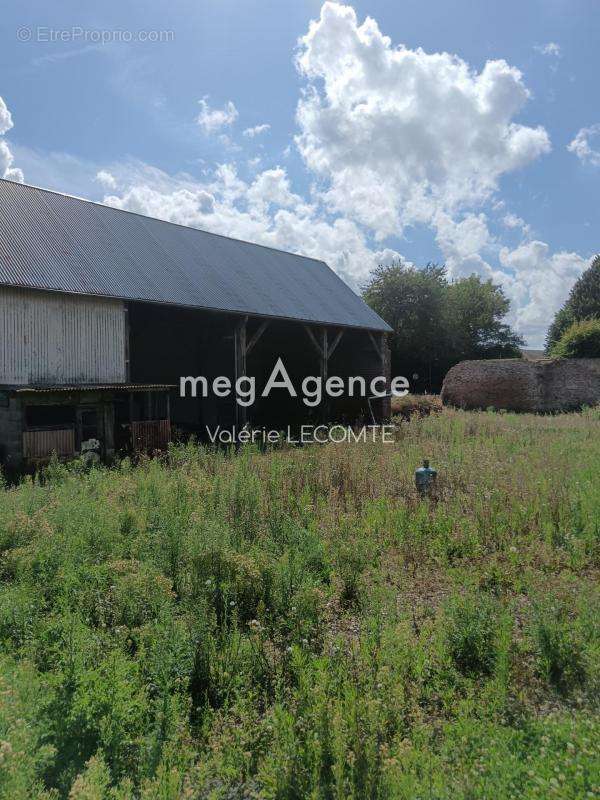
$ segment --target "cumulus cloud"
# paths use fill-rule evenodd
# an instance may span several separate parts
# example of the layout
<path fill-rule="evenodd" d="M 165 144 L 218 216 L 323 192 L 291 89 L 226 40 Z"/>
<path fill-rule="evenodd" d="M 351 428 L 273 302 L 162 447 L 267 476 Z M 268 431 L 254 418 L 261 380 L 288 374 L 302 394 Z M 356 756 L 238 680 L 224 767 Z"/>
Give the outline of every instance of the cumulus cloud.
<path fill-rule="evenodd" d="M 430 228 L 452 278 L 476 274 L 502 285 L 512 301 L 511 321 L 533 346 L 541 344 L 551 317 L 586 264 L 576 252 L 553 252 L 545 242 L 530 241 L 531 231 L 525 220 L 509 212 L 498 194 L 499 179 L 550 151 L 550 142 L 545 129 L 514 122 L 530 95 L 520 71 L 501 60 L 490 61 L 478 72 L 456 55 L 395 47 L 370 17 L 359 23 L 353 8 L 328 2 L 300 40 L 295 62 L 306 83 L 297 107 L 298 134 L 295 141 L 313 184 L 306 197 L 294 191 L 287 171 L 280 166 L 261 169 L 259 159 L 249 161 L 251 178 L 243 179 L 235 163 L 222 163 L 200 180 L 186 175 L 172 176 L 143 164 L 110 173 L 119 189 L 107 185 L 107 204 L 326 260 L 353 288 L 359 288 L 375 265 L 404 259 L 386 240 L 390 235 L 401 236 L 405 227 L 422 224 Z M 220 133 L 238 117 L 232 101 L 223 108 L 212 108 L 204 97 L 198 123 L 206 133 Z M 519 230 L 523 240 L 517 248 L 506 247 L 500 238 L 503 229 Z M 266 123 L 243 131 L 249 140 L 269 129 Z M 500 225 L 497 233 L 490 232 L 491 214 Z"/>
<path fill-rule="evenodd" d="M 6 105 L 3 99 L 0 96 L 0 135 L 4 134 L 13 127 L 13 123 L 11 114 Z"/>
<path fill-rule="evenodd" d="M 95 181 L 101 184 L 105 189 L 109 189 L 113 190 L 117 188 L 117 180 L 109 171 L 105 170 L 101 170 L 97 172 L 95 177 Z"/>
<path fill-rule="evenodd" d="M 0 177 L 19 182 L 23 182 L 24 178 L 22 170 L 13 166 L 14 158 L 12 153 L 7 143 L 4 139 L 0 139 Z M 12 116 L 2 97 L 0 97 L 0 136 L 9 131 L 13 126 Z"/>
<path fill-rule="evenodd" d="M 511 212 L 504 214 L 502 222 L 505 227 L 511 229 L 519 229 L 525 236 L 529 236 L 531 233 L 531 227 L 524 219 L 513 213 Z"/>
<path fill-rule="evenodd" d="M 572 286 L 587 266 L 587 260 L 576 253 L 563 251 L 551 253 L 549 245 L 540 241 L 534 240 L 525 243 L 512 250 L 505 247 L 500 250 L 500 264 L 508 273 L 503 276 L 503 284 L 513 304 L 511 315 L 513 324 L 534 346 L 542 346 L 547 329 L 555 314 L 562 304 Z"/>
<path fill-rule="evenodd" d="M 238 112 L 233 102 L 229 100 L 223 108 L 211 108 L 208 102 L 208 96 L 205 97 L 199 101 L 200 111 L 196 119 L 196 121 L 205 134 L 209 135 L 218 131 L 234 123 L 238 116 Z"/>
<path fill-rule="evenodd" d="M 360 24 L 352 7 L 325 2 L 318 20 L 311 22 L 308 33 L 300 39 L 296 65 L 308 82 L 296 112 L 300 130 L 295 142 L 308 167 L 325 181 L 324 196 L 330 207 L 370 227 L 380 239 L 400 232 L 405 225 L 420 222 L 430 223 L 438 211 L 453 213 L 465 206 L 475 206 L 487 200 L 497 188 L 501 176 L 526 165 L 551 149 L 545 128 L 524 126 L 512 120 L 530 97 L 519 70 L 502 60 L 488 61 L 479 74 L 457 55 L 392 46 L 391 40 L 381 32 L 376 21 L 368 17 Z"/>
<path fill-rule="evenodd" d="M 243 135 L 249 138 L 253 138 L 269 131 L 271 127 L 269 123 L 263 123 L 265 124 L 260 124 L 253 127 L 246 128 L 243 132 Z"/>
<path fill-rule="evenodd" d="M 485 279 L 495 277 L 493 269 L 480 253 L 490 247 L 493 242 L 493 238 L 489 232 L 486 215 L 482 213 L 478 214 L 468 213 L 461 220 L 454 219 L 444 212 L 438 212 L 435 217 L 436 241 L 442 253 L 450 278 L 466 277 L 474 273 Z"/>
<path fill-rule="evenodd" d="M 568 151 L 576 155 L 582 163 L 594 166 L 600 166 L 600 149 L 591 147 L 590 141 L 596 137 L 600 136 L 600 124 L 596 124 L 589 127 L 581 128 L 567 147 Z"/>
<path fill-rule="evenodd" d="M 543 55 L 558 58 L 561 56 L 561 49 L 560 45 L 552 41 L 542 45 L 535 45 L 534 48 L 535 51 Z"/>

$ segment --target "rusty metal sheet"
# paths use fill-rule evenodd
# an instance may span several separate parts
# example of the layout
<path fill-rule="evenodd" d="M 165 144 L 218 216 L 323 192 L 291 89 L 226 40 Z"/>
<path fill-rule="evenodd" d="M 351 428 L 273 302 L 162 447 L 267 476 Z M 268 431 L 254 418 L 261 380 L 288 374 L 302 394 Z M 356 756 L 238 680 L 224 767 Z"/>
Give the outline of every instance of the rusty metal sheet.
<path fill-rule="evenodd" d="M 65 429 L 44 430 L 36 431 L 27 431 L 23 432 L 23 455 L 26 460 L 43 460 L 50 459 L 54 452 L 60 458 L 67 458 L 75 456 L 75 434 L 72 428 Z"/>
<path fill-rule="evenodd" d="M 135 421 L 131 423 L 131 427 L 132 445 L 135 452 L 139 452 L 152 453 L 157 450 L 166 450 L 171 439 L 171 428 L 169 419 L 159 420 Z"/>

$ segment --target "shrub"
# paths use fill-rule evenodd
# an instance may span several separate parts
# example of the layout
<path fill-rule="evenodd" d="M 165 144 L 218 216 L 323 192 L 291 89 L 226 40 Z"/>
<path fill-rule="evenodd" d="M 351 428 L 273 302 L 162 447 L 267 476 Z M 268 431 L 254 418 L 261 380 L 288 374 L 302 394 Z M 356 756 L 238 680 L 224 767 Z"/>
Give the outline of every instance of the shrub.
<path fill-rule="evenodd" d="M 213 608 L 217 625 L 221 627 L 229 623 L 234 616 L 241 622 L 247 622 L 257 616 L 259 604 L 268 600 L 270 584 L 268 571 L 250 555 L 236 552 L 224 546 L 212 546 L 194 556 L 192 572 L 194 596 L 205 598 L 209 606 Z"/>
<path fill-rule="evenodd" d="M 134 560 L 116 560 L 97 566 L 84 566 L 79 572 L 69 576 L 69 580 L 65 582 L 65 593 L 76 610 L 83 614 L 90 624 L 96 626 L 114 628 L 122 626 L 134 628 L 158 617 L 163 609 L 169 609 L 174 597 L 171 581 L 152 567 Z"/>
<path fill-rule="evenodd" d="M 492 673 L 496 663 L 498 651 L 498 609 L 496 604 L 483 594 L 456 599 L 448 606 L 446 612 L 446 640 L 449 653 L 457 669 L 465 675 L 488 675 Z"/>
<path fill-rule="evenodd" d="M 598 622 L 598 613 L 600 609 L 600 600 L 597 594 L 586 595 L 579 597 L 575 609 L 566 598 L 549 597 L 537 606 L 534 622 L 534 634 L 537 650 L 540 672 L 561 694 L 567 694 L 571 691 L 588 687 L 591 693 L 598 687 L 593 685 L 598 680 L 597 667 L 598 653 L 600 649 L 600 626 Z"/>
<path fill-rule="evenodd" d="M 410 419 L 414 416 L 419 418 L 428 416 L 431 414 L 441 413 L 442 409 L 441 399 L 439 395 L 425 394 L 421 395 L 409 394 L 402 397 L 393 397 L 391 401 L 392 414 L 402 417 L 404 419 Z"/>
<path fill-rule="evenodd" d="M 600 319 L 592 318 L 573 323 L 563 334 L 559 340 L 552 348 L 551 355 L 556 357 L 571 358 L 600 358 Z"/>

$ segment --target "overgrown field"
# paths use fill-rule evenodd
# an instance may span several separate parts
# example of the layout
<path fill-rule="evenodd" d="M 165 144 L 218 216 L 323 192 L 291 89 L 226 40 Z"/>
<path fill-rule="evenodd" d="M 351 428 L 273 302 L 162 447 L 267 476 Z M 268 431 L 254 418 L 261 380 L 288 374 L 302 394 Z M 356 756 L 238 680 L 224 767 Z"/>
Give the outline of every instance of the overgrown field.
<path fill-rule="evenodd" d="M 600 414 L 594 410 L 577 415 L 546 417 L 450 412 L 401 423 L 395 444 L 342 444 L 272 452 L 212 453 L 192 446 L 172 450 L 169 463 L 151 462 L 109 470 L 52 465 L 45 479 L 0 491 L 0 796 L 7 799 L 44 798 L 112 799 L 290 798 L 424 798 L 600 798 L 600 477 Z M 441 472 L 435 497 L 428 501 L 415 497 L 412 473 L 426 455 Z"/>

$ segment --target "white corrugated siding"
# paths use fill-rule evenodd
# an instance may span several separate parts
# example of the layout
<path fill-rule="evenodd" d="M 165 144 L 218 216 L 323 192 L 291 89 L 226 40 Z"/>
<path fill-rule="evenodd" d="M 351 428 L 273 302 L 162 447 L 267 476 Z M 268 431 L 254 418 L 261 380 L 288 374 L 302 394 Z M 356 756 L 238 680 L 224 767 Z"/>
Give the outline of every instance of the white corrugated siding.
<path fill-rule="evenodd" d="M 112 382 L 126 381 L 125 346 L 126 327 L 123 301 L 71 295 L 0 286 L 0 383 L 25 385 Z"/>

